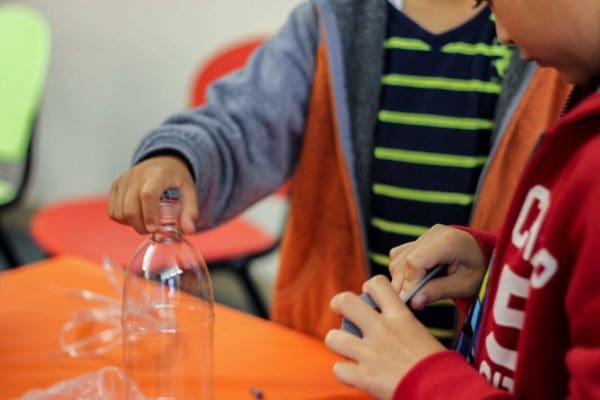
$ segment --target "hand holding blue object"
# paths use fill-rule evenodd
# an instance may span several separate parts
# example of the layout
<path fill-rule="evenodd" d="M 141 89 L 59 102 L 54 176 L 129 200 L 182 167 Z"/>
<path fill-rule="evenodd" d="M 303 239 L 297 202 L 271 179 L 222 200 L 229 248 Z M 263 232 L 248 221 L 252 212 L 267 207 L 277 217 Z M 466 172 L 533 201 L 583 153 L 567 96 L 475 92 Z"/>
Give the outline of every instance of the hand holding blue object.
<path fill-rule="evenodd" d="M 432 279 L 440 275 L 444 271 L 447 266 L 446 264 L 439 264 L 433 268 L 411 289 L 403 300 L 405 304 L 408 304 L 414 295 L 428 282 Z M 342 321 L 342 325 L 341 329 L 345 331 L 353 334 L 359 337 L 362 337 L 362 333 L 356 325 L 350 321 L 344 318 Z M 370 295 L 366 293 L 364 293 L 359 296 L 362 300 L 377 311 L 381 313 L 381 310 Z"/>

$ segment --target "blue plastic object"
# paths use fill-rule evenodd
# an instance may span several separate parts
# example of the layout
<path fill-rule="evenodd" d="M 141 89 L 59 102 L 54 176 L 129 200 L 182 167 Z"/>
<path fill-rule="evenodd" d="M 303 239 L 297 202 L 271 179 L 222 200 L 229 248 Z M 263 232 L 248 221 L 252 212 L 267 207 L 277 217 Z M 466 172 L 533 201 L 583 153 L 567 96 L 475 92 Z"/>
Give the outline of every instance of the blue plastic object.
<path fill-rule="evenodd" d="M 432 279 L 440 275 L 447 266 L 446 264 L 439 264 L 430 270 L 407 295 L 403 301 L 406 305 L 412 298 L 424 285 Z M 346 319 L 343 319 L 341 329 L 345 331 L 353 334 L 359 337 L 362 337 L 362 333 L 358 327 L 352 322 Z M 380 308 L 369 294 L 364 293 L 359 296 L 360 298 L 371 307 L 380 312 L 381 312 Z"/>

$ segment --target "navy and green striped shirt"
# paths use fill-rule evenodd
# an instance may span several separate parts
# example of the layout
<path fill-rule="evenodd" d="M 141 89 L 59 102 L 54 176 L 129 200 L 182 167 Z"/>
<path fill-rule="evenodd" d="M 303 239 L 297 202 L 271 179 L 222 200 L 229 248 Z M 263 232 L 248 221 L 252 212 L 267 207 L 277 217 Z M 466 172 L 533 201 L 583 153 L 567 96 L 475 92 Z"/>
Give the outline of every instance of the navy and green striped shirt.
<path fill-rule="evenodd" d="M 390 5 L 385 48 L 385 68 L 382 78 L 382 91 L 374 142 L 375 146 L 372 167 L 371 219 L 369 229 L 369 251 L 373 273 L 388 273 L 389 251 L 392 247 L 415 239 L 435 223 L 467 225 L 480 173 L 488 157 L 496 102 L 501 89 L 503 72 L 510 58 L 510 49 L 498 42 L 490 11 L 485 9 L 461 26 L 439 35 L 430 33 Z M 441 338 L 452 335 L 446 328 L 453 326 L 454 313 L 439 307 L 423 321 Z"/>

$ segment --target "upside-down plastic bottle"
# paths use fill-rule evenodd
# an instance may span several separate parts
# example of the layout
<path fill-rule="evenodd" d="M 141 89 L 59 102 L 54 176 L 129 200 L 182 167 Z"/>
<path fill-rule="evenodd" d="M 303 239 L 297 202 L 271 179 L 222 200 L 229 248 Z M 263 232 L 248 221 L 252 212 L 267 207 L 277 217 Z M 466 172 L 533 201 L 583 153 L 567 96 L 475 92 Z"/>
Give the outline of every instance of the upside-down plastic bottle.
<path fill-rule="evenodd" d="M 205 261 L 198 251 L 183 237 L 179 225 L 180 207 L 178 190 L 166 190 L 161 199 L 158 230 L 138 248 L 128 267 L 123 289 L 122 321 L 124 365 L 126 373 L 140 388 L 145 397 L 152 399 L 212 399 L 213 391 L 212 373 L 213 361 L 213 295 L 211 283 Z"/>

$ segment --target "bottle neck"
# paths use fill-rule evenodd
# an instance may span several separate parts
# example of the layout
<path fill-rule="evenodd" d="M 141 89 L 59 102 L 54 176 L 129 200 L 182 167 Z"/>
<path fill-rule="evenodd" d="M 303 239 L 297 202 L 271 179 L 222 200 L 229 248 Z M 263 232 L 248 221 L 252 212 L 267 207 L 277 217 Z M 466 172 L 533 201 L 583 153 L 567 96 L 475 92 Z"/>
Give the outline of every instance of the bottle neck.
<path fill-rule="evenodd" d="M 169 238 L 173 239 L 177 238 L 181 238 L 182 234 L 179 225 L 179 221 L 181 210 L 180 202 L 176 200 L 161 200 L 160 205 L 160 213 L 158 225 L 158 229 L 152 236 L 153 240 L 160 241 Z"/>

